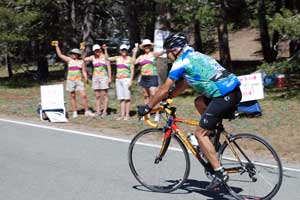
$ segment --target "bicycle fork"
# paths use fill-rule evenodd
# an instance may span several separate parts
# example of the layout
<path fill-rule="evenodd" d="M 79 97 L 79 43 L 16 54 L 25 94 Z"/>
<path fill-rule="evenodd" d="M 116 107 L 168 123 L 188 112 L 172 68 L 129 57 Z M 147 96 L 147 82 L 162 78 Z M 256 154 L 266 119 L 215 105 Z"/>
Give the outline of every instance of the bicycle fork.
<path fill-rule="evenodd" d="M 161 161 L 162 161 L 162 159 L 166 153 L 167 150 L 169 146 L 171 139 L 172 130 L 170 128 L 166 130 L 163 136 L 163 140 L 161 148 L 159 153 L 156 157 L 154 163 L 157 164 Z"/>

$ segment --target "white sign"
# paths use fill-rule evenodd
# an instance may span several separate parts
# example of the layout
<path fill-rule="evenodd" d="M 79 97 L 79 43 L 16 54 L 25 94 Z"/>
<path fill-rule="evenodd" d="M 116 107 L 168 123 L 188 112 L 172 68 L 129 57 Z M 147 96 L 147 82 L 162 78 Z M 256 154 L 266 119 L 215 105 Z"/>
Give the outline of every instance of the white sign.
<path fill-rule="evenodd" d="M 42 109 L 44 110 L 53 109 L 57 109 L 64 108 L 64 94 L 63 85 L 61 84 L 57 85 L 51 85 L 41 86 L 41 99 Z"/>
<path fill-rule="evenodd" d="M 168 31 L 156 29 L 154 35 L 154 45 L 155 43 L 154 50 L 156 52 L 158 52 L 163 50 L 163 45 L 165 38 L 167 38 L 169 36 L 170 32 Z M 160 57 L 162 57 L 166 58 L 167 56 L 168 55 L 164 54 Z"/>
<path fill-rule="evenodd" d="M 69 121 L 65 118 L 66 111 L 65 113 L 64 96 L 63 84 L 58 84 L 60 85 L 53 85 L 41 86 L 41 109 L 40 114 L 41 116 L 44 111 L 47 116 L 51 122 L 65 122 Z M 63 112 L 58 112 L 57 110 L 61 110 Z M 42 115 L 41 118 L 42 120 Z"/>
<path fill-rule="evenodd" d="M 244 75 L 242 76 L 238 76 L 238 78 L 241 83 L 240 89 L 241 89 L 242 94 L 242 98 L 241 102 L 249 101 L 254 100 L 262 99 L 264 98 L 263 83 L 262 78 L 262 74 L 260 73 L 254 73 L 256 74 Z"/>

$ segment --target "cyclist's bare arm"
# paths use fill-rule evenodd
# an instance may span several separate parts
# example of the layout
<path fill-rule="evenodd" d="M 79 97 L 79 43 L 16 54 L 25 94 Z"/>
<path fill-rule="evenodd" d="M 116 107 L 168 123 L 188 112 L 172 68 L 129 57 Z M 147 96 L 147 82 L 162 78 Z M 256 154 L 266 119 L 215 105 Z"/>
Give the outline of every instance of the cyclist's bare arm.
<path fill-rule="evenodd" d="M 185 79 L 180 80 L 177 84 L 176 82 L 176 86 L 175 89 L 171 92 L 170 96 L 173 97 L 174 97 L 180 94 L 189 86 Z"/>
<path fill-rule="evenodd" d="M 170 78 L 167 78 L 167 79 L 164 84 L 160 86 L 158 90 L 150 101 L 148 105 L 149 105 L 150 108 L 152 108 L 156 105 L 167 96 L 168 93 L 170 88 L 172 87 L 175 82 L 176 81 Z"/>

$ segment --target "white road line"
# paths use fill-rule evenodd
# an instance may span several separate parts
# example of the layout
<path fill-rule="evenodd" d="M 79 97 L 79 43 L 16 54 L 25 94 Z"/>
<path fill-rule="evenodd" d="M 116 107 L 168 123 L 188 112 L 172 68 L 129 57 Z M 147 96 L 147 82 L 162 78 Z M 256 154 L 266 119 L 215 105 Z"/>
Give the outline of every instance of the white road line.
<path fill-rule="evenodd" d="M 101 135 L 90 133 L 78 131 L 65 129 L 60 128 L 56 128 L 47 126 L 34 124 L 23 122 L 11 120 L 5 119 L 0 118 L 0 121 L 11 123 L 13 123 L 28 126 L 40 128 L 51 130 L 59 131 L 63 132 L 67 132 L 68 133 L 81 135 L 93 137 L 110 140 L 115 141 L 123 142 L 126 143 L 130 143 L 130 140 L 128 140 L 112 137 Z"/>
<path fill-rule="evenodd" d="M 0 121 L 11 123 L 13 123 L 28 126 L 40 128 L 51 130 L 59 131 L 68 133 L 86 136 L 99 138 L 109 140 L 121 142 L 126 143 L 130 143 L 130 140 L 128 140 L 112 137 L 101 135 L 90 133 L 78 131 L 71 130 L 59 128 L 50 127 L 48 126 L 40 125 L 29 123 L 5 119 L 0 118 Z M 300 169 L 293 168 L 287 167 L 283 167 L 283 170 L 290 171 L 300 172 Z M 142 143 L 140 143 L 138 144 L 152 147 L 158 147 L 157 145 Z M 176 151 L 180 151 L 180 149 L 172 148 L 171 149 Z M 227 158 L 224 159 L 232 160 L 233 159 Z M 269 167 L 273 167 L 271 164 Z"/>

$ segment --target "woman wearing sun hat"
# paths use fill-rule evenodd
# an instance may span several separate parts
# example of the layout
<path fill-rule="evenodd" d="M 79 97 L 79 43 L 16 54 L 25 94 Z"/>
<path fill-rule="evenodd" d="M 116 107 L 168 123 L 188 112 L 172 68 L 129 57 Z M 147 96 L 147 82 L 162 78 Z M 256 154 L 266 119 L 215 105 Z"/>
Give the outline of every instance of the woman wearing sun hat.
<path fill-rule="evenodd" d="M 106 59 L 102 49 L 99 44 L 96 44 L 92 46 L 93 55 L 84 58 L 84 61 L 88 62 L 92 62 L 93 67 L 92 86 L 93 90 L 95 91 L 96 103 L 96 115 L 99 116 L 104 117 L 107 115 L 108 103 L 109 99 L 108 97 L 108 93 L 109 85 L 111 81 L 111 68 L 110 64 Z M 101 114 L 101 111 L 101 99 L 103 99 L 103 110 Z"/>
<path fill-rule="evenodd" d="M 72 117 L 76 118 L 78 116 L 77 112 L 76 97 L 76 91 L 79 91 L 82 99 L 83 104 L 85 111 L 85 116 L 94 116 L 94 114 L 89 110 L 88 109 L 87 97 L 85 91 L 84 84 L 82 81 L 82 74 L 86 83 L 88 80 L 87 74 L 84 62 L 81 58 L 81 51 L 78 49 L 72 49 L 70 52 L 70 56 L 66 56 L 62 54 L 60 48 L 59 49 L 59 45 L 58 41 L 55 45 L 56 52 L 59 58 L 63 59 L 62 60 L 68 64 L 68 73 L 66 85 L 66 90 L 70 92 L 71 102 L 73 113 Z"/>
<path fill-rule="evenodd" d="M 134 63 L 139 65 L 140 67 L 141 65 L 141 77 L 139 85 L 142 87 L 143 91 L 144 98 L 144 102 L 146 105 L 149 101 L 149 99 L 153 97 L 156 92 L 158 88 L 159 83 L 158 82 L 158 72 L 156 64 L 157 57 L 161 56 L 164 52 L 165 51 L 157 52 L 153 52 L 152 50 L 154 46 L 154 44 L 148 39 L 144 39 L 140 45 L 139 47 L 144 51 L 144 54 L 140 55 L 136 60 L 134 55 L 133 57 Z M 159 122 L 159 114 L 157 113 L 154 120 Z M 134 49 L 134 53 L 132 54 L 136 55 L 136 53 L 137 49 Z"/>
<path fill-rule="evenodd" d="M 118 120 L 125 119 L 123 120 L 128 120 L 130 116 L 130 115 L 131 94 L 130 89 L 134 76 L 134 66 L 132 62 L 132 57 L 128 56 L 129 46 L 125 44 L 121 44 L 119 48 L 120 52 L 119 50 L 120 55 L 119 56 L 109 57 L 108 55 L 106 45 L 104 49 L 106 57 L 109 61 L 116 62 L 117 67 L 116 68 L 116 89 L 117 97 L 120 102 L 120 108 L 121 112 L 119 117 Z"/>

